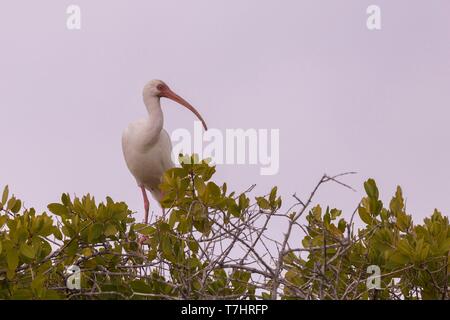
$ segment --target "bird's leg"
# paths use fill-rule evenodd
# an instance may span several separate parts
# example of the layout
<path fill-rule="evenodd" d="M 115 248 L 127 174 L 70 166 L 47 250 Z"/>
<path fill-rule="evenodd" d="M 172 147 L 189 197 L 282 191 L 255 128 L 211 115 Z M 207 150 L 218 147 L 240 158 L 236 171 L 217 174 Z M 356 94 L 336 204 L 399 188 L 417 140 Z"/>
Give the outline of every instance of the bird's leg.
<path fill-rule="evenodd" d="M 144 223 L 147 224 L 148 222 L 149 208 L 150 206 L 148 197 L 146 191 L 145 187 L 141 186 L 142 194 L 143 194 L 144 204 L 145 214 L 144 219 Z"/>
<path fill-rule="evenodd" d="M 166 211 L 164 207 L 163 208 L 161 204 L 162 212 L 162 216 L 164 220 L 166 217 Z M 160 202 L 164 197 L 164 192 L 162 191 L 160 191 Z"/>
<path fill-rule="evenodd" d="M 144 186 L 141 186 L 141 189 L 144 201 L 144 207 L 145 211 L 144 218 L 144 223 L 147 224 L 148 224 L 148 220 L 149 210 L 150 206 L 148 197 Z M 143 235 L 142 234 L 138 241 L 141 246 L 148 238 L 147 236 Z"/>

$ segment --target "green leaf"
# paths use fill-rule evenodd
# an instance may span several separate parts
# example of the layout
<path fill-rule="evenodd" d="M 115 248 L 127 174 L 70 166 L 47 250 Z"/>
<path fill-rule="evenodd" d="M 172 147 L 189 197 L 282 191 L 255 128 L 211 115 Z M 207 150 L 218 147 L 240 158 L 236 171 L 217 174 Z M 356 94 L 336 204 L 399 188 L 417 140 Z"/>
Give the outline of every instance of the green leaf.
<path fill-rule="evenodd" d="M 414 249 L 409 243 L 407 239 L 402 239 L 398 242 L 397 247 L 398 251 L 403 254 L 409 256 L 414 254 Z"/>
<path fill-rule="evenodd" d="M 62 201 L 63 205 L 68 206 L 71 204 L 70 196 L 68 194 L 64 193 L 63 195 L 62 193 L 61 199 L 61 203 Z"/>
<path fill-rule="evenodd" d="M 318 221 L 321 221 L 322 219 L 322 209 L 320 205 L 318 205 L 311 209 L 311 213 L 313 218 Z"/>
<path fill-rule="evenodd" d="M 22 206 L 22 204 L 21 200 L 17 199 L 14 205 L 11 209 L 11 212 L 15 213 L 15 214 L 19 212 Z"/>
<path fill-rule="evenodd" d="M 54 235 L 56 239 L 61 240 L 62 240 L 63 237 L 61 232 L 59 228 L 58 227 L 54 227 L 53 230 L 53 235 Z"/>
<path fill-rule="evenodd" d="M 257 197 L 256 200 L 258 205 L 261 209 L 266 210 L 270 209 L 270 205 L 268 201 L 263 197 Z"/>
<path fill-rule="evenodd" d="M 19 289 L 15 291 L 14 292 L 11 297 L 14 300 L 29 300 L 33 298 L 33 295 L 32 290 L 28 289 Z"/>
<path fill-rule="evenodd" d="M 32 259 L 36 258 L 35 257 L 36 252 L 34 250 L 32 246 L 28 245 L 25 243 L 23 243 L 20 248 L 20 253 L 22 254 L 26 257 Z"/>
<path fill-rule="evenodd" d="M 347 227 L 347 221 L 346 223 L 345 218 L 344 220 L 343 218 L 339 220 L 338 225 L 338 229 L 342 232 L 344 232 L 346 227 Z"/>
<path fill-rule="evenodd" d="M 88 257 L 92 256 L 93 252 L 91 248 L 85 248 L 82 250 L 82 254 L 86 257 Z"/>
<path fill-rule="evenodd" d="M 136 232 L 137 232 L 143 235 L 150 235 L 154 233 L 155 232 L 155 228 L 149 225 L 144 224 L 140 223 L 138 224 L 136 224 L 135 227 Z"/>
<path fill-rule="evenodd" d="M 230 201 L 228 205 L 228 212 L 235 217 L 239 217 L 241 214 L 241 212 L 239 206 L 235 203 L 233 199 L 230 199 Z"/>
<path fill-rule="evenodd" d="M 152 293 L 152 291 L 151 287 L 142 280 L 135 280 L 130 283 L 131 289 L 132 287 L 133 292 L 146 293 Z"/>
<path fill-rule="evenodd" d="M 441 243 L 439 247 L 439 251 L 442 253 L 440 254 L 448 252 L 450 249 L 450 238 L 448 238 L 441 242 Z M 450 264 L 449 265 L 450 267 Z"/>
<path fill-rule="evenodd" d="M 13 197 L 9 199 L 7 203 L 6 210 L 8 210 L 8 211 L 12 209 L 15 205 L 16 201 L 17 200 Z"/>
<path fill-rule="evenodd" d="M 77 253 L 78 249 L 78 244 L 77 240 L 72 240 L 68 246 L 66 247 L 66 251 L 67 255 L 72 256 L 73 256 Z"/>
<path fill-rule="evenodd" d="M 46 278 L 44 275 L 38 275 L 32 280 L 31 287 L 32 289 L 38 297 L 42 297 L 42 296 L 44 293 L 46 291 L 44 286 Z"/>
<path fill-rule="evenodd" d="M 8 269 L 11 270 L 15 270 L 17 267 L 19 263 L 19 259 L 18 252 L 13 248 L 12 248 L 7 251 L 7 259 Z"/>
<path fill-rule="evenodd" d="M 8 218 L 7 215 L 2 215 L 4 216 L 0 216 L 0 228 L 4 226 L 3 225 L 7 222 Z"/>
<path fill-rule="evenodd" d="M 277 191 L 277 187 L 275 187 L 277 186 L 273 187 L 270 193 L 269 199 L 270 203 L 273 203 L 276 199 Z"/>
<path fill-rule="evenodd" d="M 402 189 L 399 187 L 401 186 L 397 186 L 396 194 L 395 195 L 392 199 L 390 203 L 390 210 L 396 215 L 404 211 L 404 199 L 402 193 Z"/>
<path fill-rule="evenodd" d="M 399 252 L 397 252 L 390 256 L 389 260 L 389 264 L 395 266 L 402 266 L 406 265 L 410 261 L 409 257 Z"/>
<path fill-rule="evenodd" d="M 398 212 L 397 215 L 396 221 L 396 225 L 399 229 L 399 230 L 404 232 L 408 229 L 411 224 L 411 217 L 402 212 Z"/>
<path fill-rule="evenodd" d="M 221 193 L 220 189 L 216 184 L 212 182 L 208 182 L 207 186 L 206 187 L 206 191 L 209 192 L 210 196 L 214 198 L 216 198 L 220 197 Z"/>
<path fill-rule="evenodd" d="M 331 219 L 333 220 L 340 216 L 342 212 L 343 211 L 333 208 L 335 209 L 331 209 L 330 211 Z"/>
<path fill-rule="evenodd" d="M 172 248 L 170 240 L 167 236 L 164 236 L 161 240 L 161 247 L 163 254 L 167 257 L 171 257 L 172 255 Z"/>
<path fill-rule="evenodd" d="M 205 183 L 201 177 L 196 176 L 194 180 L 194 184 L 195 190 L 196 190 L 198 195 L 201 197 L 203 196 L 206 190 L 206 186 Z"/>
<path fill-rule="evenodd" d="M 9 193 L 9 189 L 8 185 L 6 185 L 3 191 L 2 196 L 2 201 L 0 201 L 4 204 L 6 204 L 8 199 Z"/>
<path fill-rule="evenodd" d="M 108 224 L 106 227 L 104 232 L 105 236 L 109 237 L 115 235 L 118 231 L 114 224 Z"/>
<path fill-rule="evenodd" d="M 72 226 L 67 225 L 66 226 L 62 226 L 61 229 L 62 233 L 66 236 L 71 238 L 72 237 L 76 234 L 75 233 L 71 227 Z"/>
<path fill-rule="evenodd" d="M 103 224 L 99 223 L 95 223 L 95 224 L 91 226 L 89 231 L 88 234 L 88 241 L 91 243 L 93 243 L 102 235 L 103 231 Z"/>
<path fill-rule="evenodd" d="M 379 195 L 378 189 L 376 185 L 375 180 L 372 179 L 368 179 L 365 183 L 364 181 L 364 188 L 369 198 L 378 199 Z"/>
<path fill-rule="evenodd" d="M 192 252 L 197 253 L 199 249 L 199 245 L 197 241 L 194 239 L 192 239 L 187 242 L 189 248 Z"/>
<path fill-rule="evenodd" d="M 363 207 L 359 207 L 358 210 L 359 215 L 363 222 L 364 222 L 369 225 L 373 223 L 373 219 L 367 210 Z"/>
<path fill-rule="evenodd" d="M 170 231 L 171 229 L 169 225 L 170 224 L 165 223 L 161 223 L 159 226 L 159 230 L 161 233 L 165 233 Z"/>
<path fill-rule="evenodd" d="M 247 209 L 249 205 L 250 200 L 249 199 L 243 192 L 239 197 L 239 208 L 242 210 Z"/>
<path fill-rule="evenodd" d="M 68 210 L 67 209 L 64 205 L 57 203 L 53 203 L 48 205 L 48 209 L 54 214 L 60 216 L 65 216 L 68 214 Z"/>
<path fill-rule="evenodd" d="M 329 226 L 331 222 L 331 218 L 329 210 L 329 209 L 327 206 L 326 212 L 323 217 L 323 221 L 325 226 Z"/>
<path fill-rule="evenodd" d="M 152 261 L 156 259 L 157 255 L 157 251 L 155 250 L 149 250 L 147 257 L 149 261 Z"/>
<path fill-rule="evenodd" d="M 271 296 L 270 294 L 266 292 L 262 292 L 261 294 L 261 298 L 264 300 L 271 300 Z"/>

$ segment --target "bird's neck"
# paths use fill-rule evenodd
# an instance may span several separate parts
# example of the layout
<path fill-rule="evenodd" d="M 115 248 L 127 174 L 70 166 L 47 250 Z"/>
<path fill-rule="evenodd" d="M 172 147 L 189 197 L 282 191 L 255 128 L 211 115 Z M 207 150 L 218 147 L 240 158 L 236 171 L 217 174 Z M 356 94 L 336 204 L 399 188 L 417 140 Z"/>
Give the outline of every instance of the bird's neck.
<path fill-rule="evenodd" d="M 163 127 L 164 121 L 163 113 L 161 108 L 160 99 L 159 97 L 150 97 L 144 100 L 149 115 L 148 118 L 148 128 L 147 137 L 151 140 L 157 139 Z"/>

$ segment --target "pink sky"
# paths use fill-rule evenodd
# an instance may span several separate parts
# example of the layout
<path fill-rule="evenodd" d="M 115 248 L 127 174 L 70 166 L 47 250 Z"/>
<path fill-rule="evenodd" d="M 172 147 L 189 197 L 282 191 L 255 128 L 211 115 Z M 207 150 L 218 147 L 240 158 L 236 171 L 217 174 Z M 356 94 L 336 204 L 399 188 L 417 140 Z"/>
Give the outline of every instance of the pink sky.
<path fill-rule="evenodd" d="M 264 193 L 276 184 L 285 197 L 285 203 L 291 203 L 290 194 L 306 195 L 324 172 L 331 174 L 357 170 L 358 175 L 346 179 L 358 192 L 330 185 L 322 189 L 318 198 L 321 203 L 344 208 L 349 216 L 363 194 L 362 182 L 370 177 L 377 179 L 383 200 L 389 200 L 397 184 L 403 185 L 410 211 L 418 221 L 437 207 L 445 213 L 450 212 L 450 129 L 448 125 L 450 117 L 450 2 L 446 0 L 423 1 L 401 0 L 392 1 L 242 0 L 213 1 L 209 0 L 167 1 L 54 0 L 24 1 L 2 2 L 0 14 L 0 93 L 1 126 L 0 185 L 9 184 L 12 191 L 25 201 L 26 206 L 44 209 L 47 203 L 57 201 L 62 192 L 80 195 L 89 192 L 100 199 L 107 195 L 127 202 L 132 209 L 141 211 L 142 203 L 140 194 L 123 161 L 120 141 L 122 131 L 129 122 L 146 115 L 141 96 L 142 87 L 150 79 L 161 78 L 199 109 L 210 127 L 224 130 L 228 128 L 280 129 L 280 172 L 274 176 L 260 176 L 258 166 L 219 166 L 217 181 L 228 181 L 231 187 L 242 191 L 255 182 L 258 186 L 255 193 Z M 167 131 L 183 128 L 192 130 L 194 117 L 171 102 L 163 101 Z M 373 32 L 366 29 L 366 7 L 371 4 L 380 5 L 382 12 L 382 30 Z M 80 5 L 82 12 L 82 31 L 66 30 L 66 7 L 70 4 Z"/>

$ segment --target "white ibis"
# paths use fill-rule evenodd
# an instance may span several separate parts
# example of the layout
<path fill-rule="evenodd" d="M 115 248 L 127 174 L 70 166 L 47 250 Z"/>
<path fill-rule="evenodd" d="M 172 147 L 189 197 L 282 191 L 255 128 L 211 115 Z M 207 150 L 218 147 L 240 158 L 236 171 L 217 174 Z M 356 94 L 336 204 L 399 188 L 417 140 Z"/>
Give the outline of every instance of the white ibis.
<path fill-rule="evenodd" d="M 162 200 L 162 194 L 159 188 L 164 172 L 173 167 L 174 165 L 171 159 L 171 155 L 172 147 L 170 138 L 167 132 L 163 129 L 164 119 L 160 101 L 162 97 L 170 99 L 182 105 L 194 113 L 202 123 L 206 131 L 207 129 L 206 123 L 196 109 L 184 99 L 175 93 L 161 80 L 152 80 L 143 88 L 143 100 L 148 112 L 148 116 L 130 124 L 123 133 L 122 140 L 122 147 L 125 160 L 130 171 L 136 180 L 142 192 L 145 212 L 144 222 L 148 224 L 149 202 L 146 191 L 150 191 L 153 197 L 159 202 Z"/>

